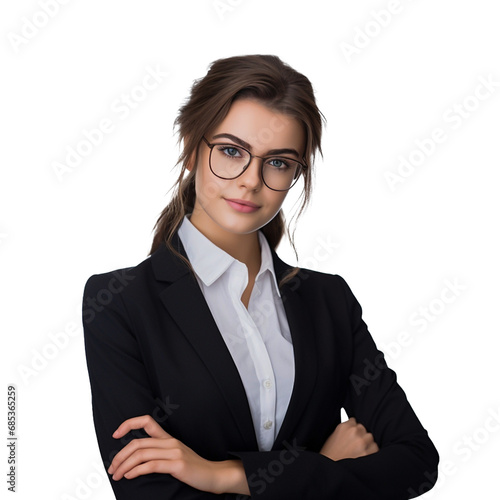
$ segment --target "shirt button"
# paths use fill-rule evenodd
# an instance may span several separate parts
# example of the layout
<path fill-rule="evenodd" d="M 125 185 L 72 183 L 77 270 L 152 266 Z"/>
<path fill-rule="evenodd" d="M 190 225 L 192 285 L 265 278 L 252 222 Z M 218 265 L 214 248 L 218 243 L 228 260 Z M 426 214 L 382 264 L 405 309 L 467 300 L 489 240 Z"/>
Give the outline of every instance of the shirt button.
<path fill-rule="evenodd" d="M 269 420 L 267 421 L 263 424 L 263 427 L 267 430 L 271 429 L 271 428 L 273 424 L 273 422 Z"/>
<path fill-rule="evenodd" d="M 270 379 L 265 379 L 267 380 L 264 380 L 263 384 L 266 389 L 270 389 L 272 387 L 272 383 Z"/>

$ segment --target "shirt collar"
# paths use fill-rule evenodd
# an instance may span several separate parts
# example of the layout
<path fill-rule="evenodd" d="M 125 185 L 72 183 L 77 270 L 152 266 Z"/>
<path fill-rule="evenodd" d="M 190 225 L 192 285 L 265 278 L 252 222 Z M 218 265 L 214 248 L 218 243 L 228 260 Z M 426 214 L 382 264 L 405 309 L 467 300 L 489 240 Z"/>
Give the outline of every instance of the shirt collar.
<path fill-rule="evenodd" d="M 214 282 L 230 267 L 233 262 L 240 262 L 216 245 L 193 225 L 186 214 L 178 230 L 178 233 L 190 262 L 199 277 L 207 287 Z M 256 278 L 256 282 L 260 275 L 268 270 L 271 274 L 275 290 L 278 296 L 281 297 L 274 269 L 272 256 L 269 244 L 262 231 L 258 230 L 258 234 L 261 250 L 261 266 Z"/>

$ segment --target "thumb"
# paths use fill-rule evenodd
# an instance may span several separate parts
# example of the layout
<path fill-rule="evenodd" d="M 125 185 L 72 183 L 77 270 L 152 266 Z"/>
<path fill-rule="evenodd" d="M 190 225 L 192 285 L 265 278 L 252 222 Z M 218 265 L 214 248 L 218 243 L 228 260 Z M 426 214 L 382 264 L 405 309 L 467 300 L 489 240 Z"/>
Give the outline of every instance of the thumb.
<path fill-rule="evenodd" d="M 123 436 L 133 429 L 144 429 L 149 436 L 155 438 L 163 438 L 172 437 L 149 415 L 145 415 L 141 416 L 135 417 L 126 420 L 116 429 L 112 436 L 117 439 Z"/>

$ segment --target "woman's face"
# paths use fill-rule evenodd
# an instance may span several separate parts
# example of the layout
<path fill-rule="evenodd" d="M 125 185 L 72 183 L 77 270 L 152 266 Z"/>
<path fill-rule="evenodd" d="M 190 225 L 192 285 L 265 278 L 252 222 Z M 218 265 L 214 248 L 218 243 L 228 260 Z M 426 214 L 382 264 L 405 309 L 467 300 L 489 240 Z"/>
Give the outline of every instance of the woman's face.
<path fill-rule="evenodd" d="M 203 140 L 200 147 L 195 177 L 196 199 L 191 222 L 206 233 L 223 237 L 223 231 L 238 234 L 246 234 L 256 231 L 273 219 L 280 209 L 288 191 L 273 191 L 264 184 L 261 177 L 261 159 L 253 158 L 247 169 L 237 178 L 228 180 L 220 178 L 213 174 L 209 166 L 210 149 Z M 290 150 L 285 152 L 280 152 L 280 156 L 302 161 L 305 148 L 305 134 L 298 120 L 270 109 L 254 99 L 240 99 L 233 103 L 226 117 L 217 128 L 204 135 L 209 143 L 223 143 L 246 147 L 253 155 L 266 156 L 272 150 Z M 244 200 L 256 204 L 258 208 L 252 211 L 242 211 L 241 205 L 226 201 L 235 199 Z M 192 164 L 187 169 L 192 170 Z"/>

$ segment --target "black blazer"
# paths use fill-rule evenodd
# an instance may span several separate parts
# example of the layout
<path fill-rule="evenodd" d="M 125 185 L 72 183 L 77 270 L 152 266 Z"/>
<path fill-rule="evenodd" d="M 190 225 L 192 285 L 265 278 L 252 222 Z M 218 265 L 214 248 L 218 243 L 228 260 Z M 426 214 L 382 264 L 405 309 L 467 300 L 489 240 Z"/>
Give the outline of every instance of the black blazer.
<path fill-rule="evenodd" d="M 282 287 L 282 298 L 293 341 L 295 361 L 295 378 L 292 396 L 283 424 L 271 451 L 259 452 L 246 394 L 240 376 L 196 280 L 184 263 L 163 245 L 138 266 L 91 276 L 84 287 L 83 318 L 85 349 L 91 387 L 94 424 L 101 456 L 106 469 L 117 452 L 132 439 L 147 436 L 144 430 L 131 432 L 118 441 L 111 434 L 125 419 L 146 414 L 151 414 L 167 432 L 208 460 L 242 459 L 252 498 L 265 499 L 396 500 L 410 498 L 431 489 L 437 478 L 438 453 L 411 407 L 392 370 L 387 367 L 382 353 L 378 351 L 363 319 L 361 307 L 345 281 L 340 276 L 304 269 L 293 280 Z M 218 496 L 191 487 L 168 474 L 155 473 L 128 480 L 110 481 L 118 500 L 210 499 Z M 325 441 L 339 423 L 341 406 L 372 434 L 381 451 L 365 457 L 334 461 L 318 453 Z M 290 267 L 271 249 L 278 282 Z M 172 245 L 187 257 L 176 231 Z M 226 493 L 222 498 L 248 498 Z"/>

